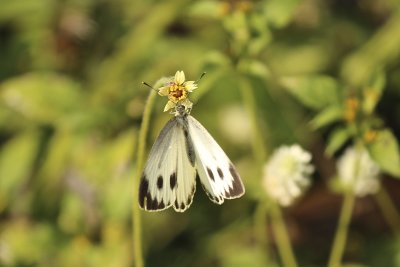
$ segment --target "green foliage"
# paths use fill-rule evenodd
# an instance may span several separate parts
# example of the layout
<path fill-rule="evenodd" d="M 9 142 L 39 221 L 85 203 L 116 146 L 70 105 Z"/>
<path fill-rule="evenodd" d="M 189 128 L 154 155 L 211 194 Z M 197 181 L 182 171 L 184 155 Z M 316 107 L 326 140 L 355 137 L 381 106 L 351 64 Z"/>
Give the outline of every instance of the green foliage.
<path fill-rule="evenodd" d="M 47 124 L 62 128 L 71 126 L 67 124 L 73 123 L 74 114 L 80 114 L 82 106 L 81 101 L 85 98 L 78 84 L 72 81 L 67 77 L 53 73 L 43 73 L 39 72 L 27 74 L 8 80 L 2 84 L 1 96 L 6 106 L 13 111 L 20 114 L 28 120 L 37 124 Z M 69 116 L 67 118 L 62 116 Z"/>
<path fill-rule="evenodd" d="M 378 71 L 377 71 L 371 75 L 370 79 L 367 84 L 364 94 L 363 109 L 366 114 L 371 114 L 375 111 L 376 106 L 381 98 L 384 89 L 386 84 L 386 78 L 384 73 L 382 70 Z"/>
<path fill-rule="evenodd" d="M 315 116 L 310 122 L 312 126 L 315 130 L 320 128 L 341 120 L 343 117 L 343 110 L 338 106 L 328 106 Z"/>
<path fill-rule="evenodd" d="M 376 136 L 370 145 L 367 146 L 370 152 L 371 156 L 379 165 L 383 170 L 387 172 L 396 177 L 400 178 L 400 159 L 399 148 L 398 143 L 395 137 L 391 131 L 387 129 L 382 129 L 384 130 L 377 131 Z"/>
<path fill-rule="evenodd" d="M 319 75 L 314 75 L 310 76 L 306 76 L 294 77 L 283 78 L 282 83 L 302 104 L 312 109 L 320 110 L 332 105 L 336 105 L 340 103 L 340 87 L 337 81 L 331 77 Z"/>
<path fill-rule="evenodd" d="M 347 128 L 343 127 L 344 128 L 337 128 L 330 134 L 327 147 L 326 148 L 326 152 L 329 156 L 333 156 L 333 155 L 338 149 L 342 147 L 347 140 L 351 137 L 350 134 L 349 130 Z"/>
<path fill-rule="evenodd" d="M 39 144 L 39 137 L 37 133 L 33 132 L 27 134 L 22 133 L 18 136 L 16 136 L 1 148 L 0 157 L 0 211 L 4 211 L 8 206 L 13 204 L 18 198 L 20 188 L 29 181 L 31 169 L 34 167 L 36 155 Z M 14 164 L 18 161 L 18 165 Z"/>

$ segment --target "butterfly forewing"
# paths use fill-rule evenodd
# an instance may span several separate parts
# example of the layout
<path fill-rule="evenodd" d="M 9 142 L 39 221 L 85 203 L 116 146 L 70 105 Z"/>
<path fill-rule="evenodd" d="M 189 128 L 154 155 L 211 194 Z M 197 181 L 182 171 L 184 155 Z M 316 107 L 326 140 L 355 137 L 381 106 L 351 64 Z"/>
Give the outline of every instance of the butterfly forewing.
<path fill-rule="evenodd" d="M 192 202 L 195 186 L 195 177 L 196 173 L 194 165 L 194 154 L 192 144 L 188 134 L 186 118 L 179 117 L 175 117 L 168 122 L 159 135 L 151 150 L 141 179 L 139 191 L 139 204 L 141 208 L 150 211 L 158 211 L 173 206 L 176 211 L 182 212 L 186 210 Z"/>
<path fill-rule="evenodd" d="M 237 198 L 243 195 L 245 191 L 243 184 L 237 171 L 225 153 L 204 127 L 195 119 L 191 116 L 187 116 L 189 132 L 195 153 L 196 165 L 197 172 L 204 189 L 211 200 L 219 204 L 223 203 L 225 199 Z"/>

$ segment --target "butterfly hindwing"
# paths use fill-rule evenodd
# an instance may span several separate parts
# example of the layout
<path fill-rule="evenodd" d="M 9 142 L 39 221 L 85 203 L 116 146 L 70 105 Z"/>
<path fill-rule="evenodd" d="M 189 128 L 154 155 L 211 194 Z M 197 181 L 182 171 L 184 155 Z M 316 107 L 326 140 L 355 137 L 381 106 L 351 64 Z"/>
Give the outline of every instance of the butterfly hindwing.
<path fill-rule="evenodd" d="M 159 135 L 151 150 L 140 182 L 139 193 L 139 204 L 141 208 L 150 211 L 158 211 L 173 206 L 176 211 L 183 212 L 191 205 L 195 188 L 195 178 L 196 174 L 195 165 L 195 157 L 192 142 L 188 135 L 187 123 L 185 117 L 175 117 L 168 122 Z"/>
<path fill-rule="evenodd" d="M 195 154 L 197 173 L 204 189 L 211 200 L 216 203 L 220 204 L 224 203 L 224 199 L 231 199 L 240 197 L 244 194 L 245 190 L 239 174 L 230 160 L 222 149 L 208 132 L 196 119 L 189 115 L 187 117 L 190 137 L 191 137 Z"/>

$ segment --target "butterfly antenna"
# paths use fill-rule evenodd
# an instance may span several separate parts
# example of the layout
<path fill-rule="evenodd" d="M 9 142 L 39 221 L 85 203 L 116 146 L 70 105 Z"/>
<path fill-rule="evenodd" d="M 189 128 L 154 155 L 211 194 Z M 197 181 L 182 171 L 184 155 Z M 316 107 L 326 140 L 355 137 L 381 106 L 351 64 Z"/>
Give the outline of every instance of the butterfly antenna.
<path fill-rule="evenodd" d="M 207 72 L 203 72 L 199 78 L 194 82 L 197 83 L 203 78 L 203 77 L 206 73 Z"/>
<path fill-rule="evenodd" d="M 147 83 L 143 81 L 142 80 L 142 84 L 143 84 L 147 86 L 153 90 L 158 92 L 158 90 L 157 90 L 153 87 Z"/>

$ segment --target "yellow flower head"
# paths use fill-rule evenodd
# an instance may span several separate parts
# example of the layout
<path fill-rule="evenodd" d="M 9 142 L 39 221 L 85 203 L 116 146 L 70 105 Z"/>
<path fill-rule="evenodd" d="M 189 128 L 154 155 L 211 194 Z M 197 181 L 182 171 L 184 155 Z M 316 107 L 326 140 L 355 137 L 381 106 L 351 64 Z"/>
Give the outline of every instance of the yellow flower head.
<path fill-rule="evenodd" d="M 197 84 L 193 81 L 185 81 L 185 75 L 183 71 L 177 71 L 174 77 L 169 78 L 169 80 L 165 83 L 163 87 L 159 88 L 158 91 L 159 95 L 163 96 L 167 96 L 169 100 L 164 109 L 164 112 L 172 108 L 176 107 L 177 104 L 182 104 L 186 109 L 190 109 L 193 104 L 188 98 L 188 93 L 192 92 L 193 90 L 197 88 Z"/>

